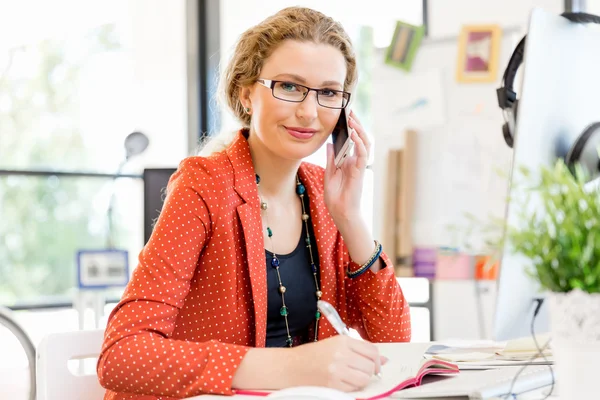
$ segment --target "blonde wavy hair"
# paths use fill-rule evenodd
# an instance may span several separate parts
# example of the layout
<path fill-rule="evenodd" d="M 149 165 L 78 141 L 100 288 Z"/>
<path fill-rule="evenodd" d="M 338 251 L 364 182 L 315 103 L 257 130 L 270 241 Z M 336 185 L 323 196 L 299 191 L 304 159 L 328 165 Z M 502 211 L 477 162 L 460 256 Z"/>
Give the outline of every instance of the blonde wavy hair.
<path fill-rule="evenodd" d="M 355 53 L 350 38 L 340 23 L 318 11 L 309 8 L 297 7 L 289 7 L 281 10 L 243 33 L 238 41 L 233 54 L 219 82 L 219 91 L 223 101 L 245 128 L 249 128 L 251 117 L 245 111 L 239 99 L 240 88 L 255 84 L 263 67 L 264 63 L 282 42 L 286 40 L 293 40 L 318 44 L 328 44 L 340 50 L 346 61 L 347 72 L 344 84 L 344 89 L 350 91 L 357 79 L 357 70 Z M 226 148 L 235 136 L 237 132 L 222 132 L 213 137 L 208 137 L 201 146 L 200 155 L 206 156 Z"/>

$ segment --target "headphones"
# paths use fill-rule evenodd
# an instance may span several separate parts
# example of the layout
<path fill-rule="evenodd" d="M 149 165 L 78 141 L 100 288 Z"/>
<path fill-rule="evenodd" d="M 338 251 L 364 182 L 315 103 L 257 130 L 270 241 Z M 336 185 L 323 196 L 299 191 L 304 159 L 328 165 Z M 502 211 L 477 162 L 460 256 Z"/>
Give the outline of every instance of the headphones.
<path fill-rule="evenodd" d="M 513 87 L 515 78 L 518 70 L 523 60 L 526 39 L 525 35 L 519 42 L 511 56 L 502 78 L 501 87 L 496 90 L 499 107 L 502 109 L 505 122 L 502 127 L 502 134 L 507 145 L 513 149 L 515 131 L 518 114 L 518 102 L 517 95 Z M 597 150 L 600 145 L 600 122 L 594 122 L 588 126 L 566 153 L 565 163 L 573 172 L 575 163 L 581 163 L 591 172 L 594 177 L 600 176 L 600 158 Z M 579 23 L 591 23 L 600 24 L 600 17 L 592 14 L 582 13 L 565 12 L 560 15 L 572 22 Z"/>

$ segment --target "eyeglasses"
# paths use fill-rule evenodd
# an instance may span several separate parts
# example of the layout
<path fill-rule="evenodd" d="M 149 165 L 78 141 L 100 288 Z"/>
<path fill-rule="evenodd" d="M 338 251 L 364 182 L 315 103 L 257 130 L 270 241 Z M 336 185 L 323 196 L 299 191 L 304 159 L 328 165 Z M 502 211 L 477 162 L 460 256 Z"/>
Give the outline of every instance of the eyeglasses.
<path fill-rule="evenodd" d="M 288 81 L 284 81 L 263 79 L 258 79 L 257 82 L 266 87 L 272 89 L 272 95 L 276 98 L 285 101 L 298 103 L 304 101 L 310 91 L 315 91 L 318 104 L 324 107 L 334 109 L 341 109 L 345 108 L 349 101 L 351 93 L 339 90 L 325 89 L 316 89 Z"/>

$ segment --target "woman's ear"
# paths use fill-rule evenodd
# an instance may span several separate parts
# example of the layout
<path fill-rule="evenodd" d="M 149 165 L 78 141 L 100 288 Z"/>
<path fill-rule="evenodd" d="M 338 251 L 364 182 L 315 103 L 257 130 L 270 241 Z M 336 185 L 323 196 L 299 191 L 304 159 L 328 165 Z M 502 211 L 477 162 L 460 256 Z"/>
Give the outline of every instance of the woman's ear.
<path fill-rule="evenodd" d="M 251 109 L 251 103 L 250 96 L 251 92 L 250 87 L 241 87 L 239 93 L 239 98 L 242 105 L 245 109 Z"/>

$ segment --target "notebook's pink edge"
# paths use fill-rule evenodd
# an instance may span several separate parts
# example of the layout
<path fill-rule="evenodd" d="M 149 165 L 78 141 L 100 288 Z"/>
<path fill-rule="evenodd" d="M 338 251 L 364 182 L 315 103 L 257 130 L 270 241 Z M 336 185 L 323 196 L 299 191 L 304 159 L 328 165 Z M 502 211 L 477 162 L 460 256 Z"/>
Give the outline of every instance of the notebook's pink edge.
<path fill-rule="evenodd" d="M 272 393 L 271 391 L 267 391 L 249 390 L 233 390 L 234 394 L 237 395 L 257 396 L 261 397 L 265 397 Z"/>
<path fill-rule="evenodd" d="M 391 389 L 385 392 L 378 394 L 374 396 L 363 398 L 356 398 L 356 400 L 376 400 L 383 399 L 387 398 L 396 392 L 415 385 L 417 382 L 417 378 L 409 378 L 399 384 Z"/>
<path fill-rule="evenodd" d="M 405 380 L 389 390 L 374 396 L 363 398 L 356 398 L 356 400 L 377 400 L 386 398 L 390 396 L 394 393 L 412 386 L 417 386 L 421 385 L 423 377 L 430 374 L 437 374 L 448 375 L 461 373 L 458 366 L 449 362 L 438 360 L 430 360 L 424 364 L 416 377 Z M 234 390 L 234 394 L 264 397 L 272 393 L 271 391 L 245 390 Z M 431 365 L 442 365 L 446 368 L 430 368 Z"/>
<path fill-rule="evenodd" d="M 384 399 L 389 397 L 396 392 L 408 388 L 412 386 L 417 386 L 421 385 L 423 377 L 430 374 L 435 374 L 448 375 L 457 374 L 461 372 L 456 365 L 448 362 L 443 362 L 447 368 L 427 368 L 422 369 L 416 377 L 407 379 L 399 384 L 393 388 L 383 393 L 373 396 L 365 398 L 358 398 L 355 400 L 375 400 Z"/>
<path fill-rule="evenodd" d="M 461 372 L 459 370 L 440 368 L 430 368 L 423 371 L 416 377 L 417 381 L 417 386 L 420 386 L 424 377 L 428 375 L 434 374 L 439 375 L 453 375 L 458 374 Z"/>
<path fill-rule="evenodd" d="M 459 371 L 459 367 L 455 364 L 447 361 L 436 359 L 431 359 L 429 360 L 423 364 L 419 371 L 419 373 L 421 373 L 426 370 L 431 368 L 433 366 L 442 366 L 449 369 L 450 370 L 454 370 Z"/>

